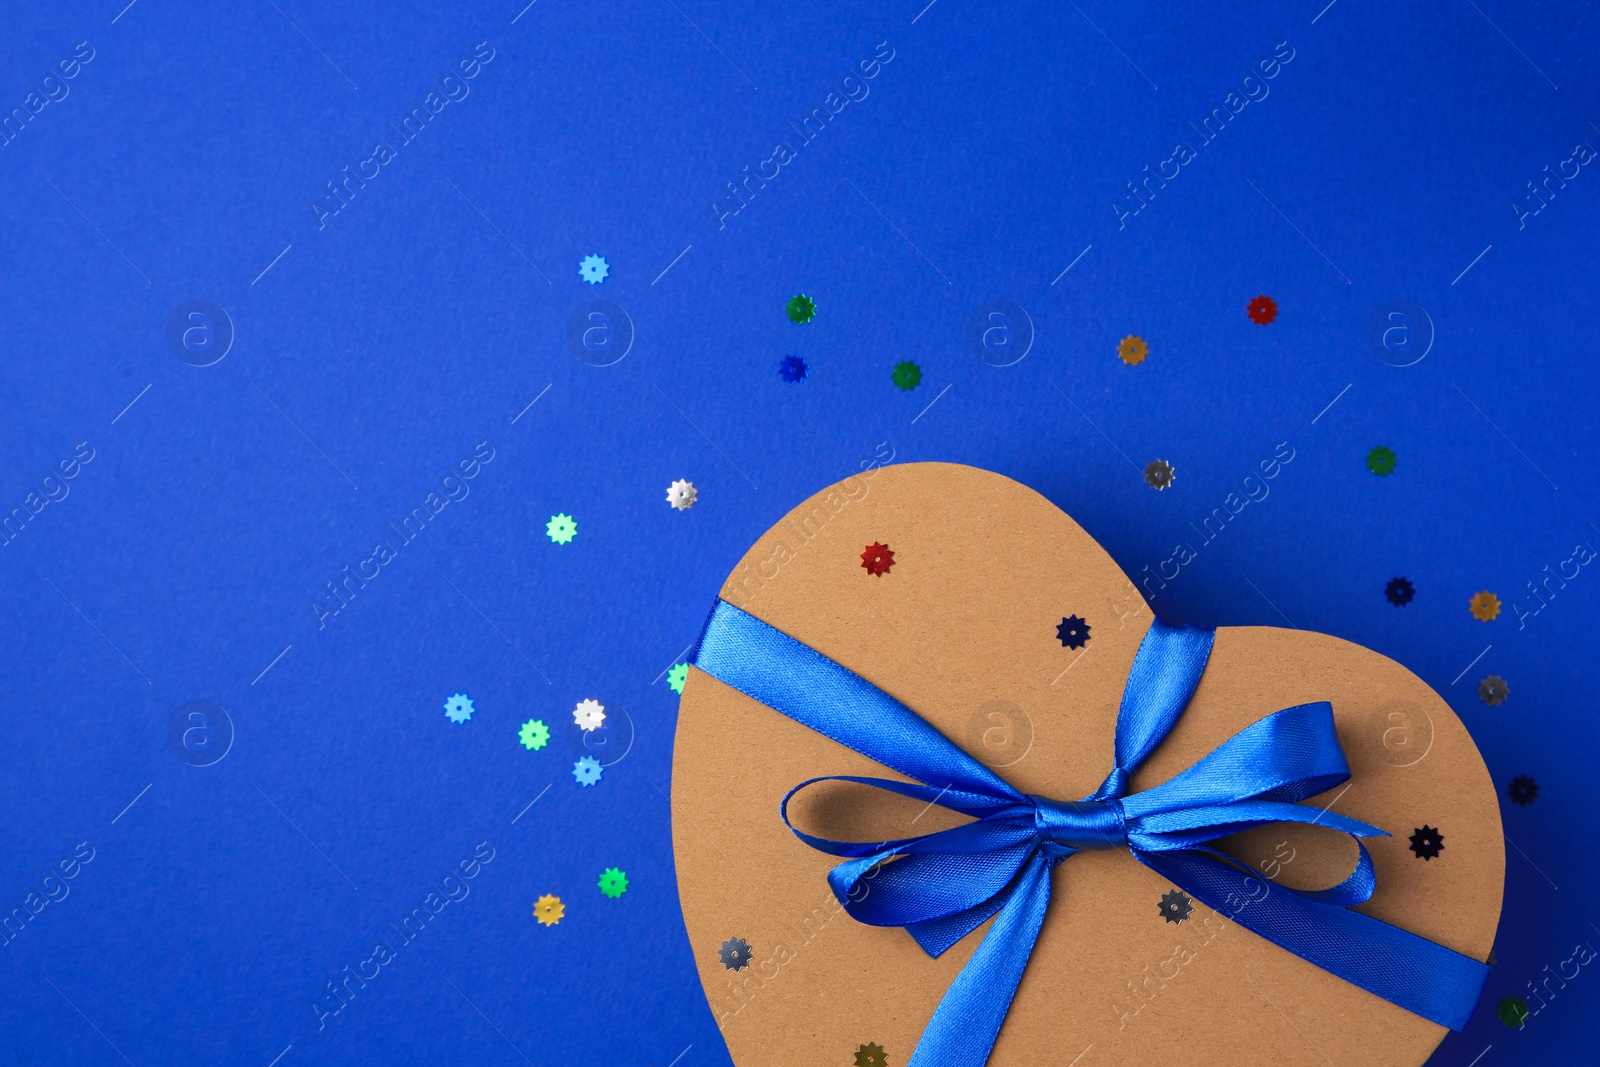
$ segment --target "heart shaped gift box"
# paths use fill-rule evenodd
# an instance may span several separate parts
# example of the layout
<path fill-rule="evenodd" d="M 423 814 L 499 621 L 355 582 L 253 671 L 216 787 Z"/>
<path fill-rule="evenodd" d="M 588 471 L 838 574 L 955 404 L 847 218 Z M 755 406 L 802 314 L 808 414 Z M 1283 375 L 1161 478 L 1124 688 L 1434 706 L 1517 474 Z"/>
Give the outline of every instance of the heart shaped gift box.
<path fill-rule="evenodd" d="M 1201 630 L 1164 627 L 1110 556 L 1074 521 L 1042 496 L 1001 475 L 947 463 L 916 463 L 873 469 L 830 487 L 799 506 L 756 542 L 722 588 L 717 613 L 802 643 L 896 699 L 1028 799 L 1089 797 L 1124 753 L 1117 717 L 1141 645 L 1190 640 Z M 779 805 L 797 784 L 825 775 L 910 779 L 747 695 L 762 688 L 762 671 L 784 669 L 754 651 L 745 692 L 695 667 L 681 698 L 672 786 L 674 851 L 685 923 L 708 1000 L 736 1065 L 904 1065 L 961 971 L 1007 911 L 933 955 L 903 929 L 859 922 L 844 910 L 903 858 L 829 886 L 838 858 L 807 846 L 780 818 Z M 1470 970 L 1489 955 L 1501 906 L 1504 860 L 1496 794 L 1481 757 L 1461 721 L 1423 681 L 1389 658 L 1335 637 L 1276 627 L 1221 627 L 1185 711 L 1118 793 L 1130 797 L 1168 782 L 1249 727 L 1281 710 L 1328 701 L 1350 780 L 1300 800 L 1308 821 L 1267 823 L 1213 842 L 1275 900 L 1336 885 L 1366 864 L 1344 820 L 1358 820 L 1393 836 L 1364 836 L 1377 889 L 1350 910 L 1440 945 Z M 1116 847 L 1084 846 L 1042 876 L 1047 907 L 1036 944 L 1000 945 L 998 968 L 1026 966 L 988 1061 L 992 1064 L 1422 1064 L 1447 1030 L 1251 932 L 1253 896 L 1210 907 L 1131 854 L 1125 839 Z M 945 798 L 831 780 L 797 792 L 786 812 L 796 829 L 832 841 L 891 843 L 969 823 Z M 879 729 L 873 715 L 822 696 L 819 714 L 844 716 L 841 737 Z M 956 1043 L 981 1019 L 945 1019 Z M 1426 964 L 1404 980 L 1429 985 Z M 819 700 L 798 681 L 796 700 Z"/>

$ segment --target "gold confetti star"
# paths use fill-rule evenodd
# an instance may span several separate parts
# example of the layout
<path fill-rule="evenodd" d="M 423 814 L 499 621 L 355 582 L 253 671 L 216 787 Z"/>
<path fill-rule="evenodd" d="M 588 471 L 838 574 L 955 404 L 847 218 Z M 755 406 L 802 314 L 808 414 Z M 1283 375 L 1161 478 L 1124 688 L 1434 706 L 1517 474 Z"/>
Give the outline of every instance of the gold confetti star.
<path fill-rule="evenodd" d="M 550 926 L 558 924 L 564 915 L 564 905 L 558 897 L 549 894 L 539 897 L 533 908 L 533 913 L 540 924 Z"/>
<path fill-rule="evenodd" d="M 1143 338 L 1135 335 L 1129 335 L 1121 340 L 1118 345 L 1118 356 L 1126 365 L 1135 365 L 1143 362 L 1148 352 L 1148 347 Z"/>

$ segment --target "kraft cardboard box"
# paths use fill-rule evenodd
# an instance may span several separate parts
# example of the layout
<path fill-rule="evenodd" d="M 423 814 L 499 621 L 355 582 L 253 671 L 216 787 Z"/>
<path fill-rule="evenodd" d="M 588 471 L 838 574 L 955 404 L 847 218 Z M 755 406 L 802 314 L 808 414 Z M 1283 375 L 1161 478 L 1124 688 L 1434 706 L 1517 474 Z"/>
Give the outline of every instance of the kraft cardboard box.
<path fill-rule="evenodd" d="M 835 660 L 897 698 L 1022 792 L 1062 799 L 1085 797 L 1111 769 L 1117 712 L 1131 663 L 1154 617 L 1127 577 L 1084 529 L 1044 497 L 1005 477 L 961 465 L 922 463 L 872 469 L 822 491 L 793 510 L 754 545 L 721 589 L 722 598 Z M 905 1064 L 935 1008 L 992 923 L 986 923 L 935 960 L 902 929 L 862 925 L 844 911 L 825 878 L 838 859 L 807 847 L 779 819 L 779 802 L 797 783 L 826 774 L 903 777 L 692 668 L 683 693 L 675 748 L 672 799 L 674 846 L 682 908 L 706 996 L 738 1065 Z M 1181 922 L 1161 901 L 1175 886 L 1119 849 L 1074 854 L 1055 870 L 1049 913 L 989 1062 L 994 1065 L 1423 1063 L 1447 1031 L 1323 970 L 1194 900 Z M 1469 733 L 1444 701 L 1408 669 L 1364 647 L 1313 632 L 1265 627 L 1219 627 L 1209 663 L 1185 714 L 1132 780 L 1131 793 L 1170 779 L 1249 724 L 1285 707 L 1328 700 L 1352 779 L 1305 803 L 1378 826 L 1393 836 L 1368 839 L 1378 890 L 1358 910 L 1481 961 L 1489 955 L 1501 907 L 1504 858 L 1496 792 Z M 930 832 L 966 821 L 946 809 L 839 782 L 804 791 L 789 808 L 796 827 L 837 840 L 878 841 Z M 1302 890 L 1329 887 L 1352 871 L 1355 840 L 1319 826 L 1280 823 L 1225 839 L 1224 850 L 1281 885 Z M 1074 650 L 1058 639 L 1058 625 L 1069 615 L 1086 621 L 1088 640 Z M 873 544 L 894 552 L 888 572 L 873 575 L 861 556 Z M 1436 832 L 1443 847 L 1424 859 L 1410 840 L 1424 826 Z"/>

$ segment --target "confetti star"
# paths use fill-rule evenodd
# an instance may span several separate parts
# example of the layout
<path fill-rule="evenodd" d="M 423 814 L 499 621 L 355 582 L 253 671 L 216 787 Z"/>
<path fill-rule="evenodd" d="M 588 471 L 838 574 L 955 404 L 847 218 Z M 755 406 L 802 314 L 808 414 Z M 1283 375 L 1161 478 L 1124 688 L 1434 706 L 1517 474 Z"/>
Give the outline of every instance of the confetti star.
<path fill-rule="evenodd" d="M 667 674 L 667 680 L 670 688 L 679 695 L 683 693 L 688 674 L 688 663 L 680 663 L 673 666 Z"/>
<path fill-rule="evenodd" d="M 606 718 L 604 706 L 593 698 L 583 700 L 576 705 L 573 714 L 574 723 L 587 733 L 602 726 Z"/>
<path fill-rule="evenodd" d="M 1497 706 L 1505 702 L 1509 694 L 1509 689 L 1505 679 L 1497 675 L 1490 675 L 1481 680 L 1478 689 L 1479 698 L 1486 704 L 1493 706 Z"/>
<path fill-rule="evenodd" d="M 1074 649 L 1083 648 L 1089 641 L 1091 628 L 1085 620 L 1075 615 L 1071 615 L 1063 618 L 1057 629 L 1057 635 L 1063 647 Z"/>
<path fill-rule="evenodd" d="M 1487 622 L 1494 620 L 1500 612 L 1501 602 L 1496 595 L 1488 591 L 1481 591 L 1472 597 L 1469 603 L 1469 608 L 1473 616 L 1480 621 Z"/>
<path fill-rule="evenodd" d="M 895 561 L 895 554 L 887 545 L 875 542 L 870 545 L 866 546 L 860 556 L 862 562 L 861 566 L 868 571 L 869 575 L 880 576 L 889 573 Z"/>
<path fill-rule="evenodd" d="M 674 509 L 682 511 L 691 508 L 697 500 L 698 492 L 692 483 L 683 479 L 678 479 L 671 483 L 667 490 L 666 500 Z"/>
<path fill-rule="evenodd" d="M 1146 468 L 1144 474 L 1146 482 L 1153 488 L 1159 491 L 1170 487 L 1173 483 L 1175 475 L 1175 468 L 1165 460 L 1155 459 Z"/>
<path fill-rule="evenodd" d="M 547 725 L 543 721 L 536 719 L 531 719 L 521 725 L 519 732 L 519 741 L 527 749 L 536 751 L 543 748 L 548 742 L 550 735 Z"/>
<path fill-rule="evenodd" d="M 891 377 L 895 385 L 903 391 L 910 391 L 914 389 L 920 384 L 923 374 L 919 365 L 911 361 L 902 361 L 894 366 Z"/>
<path fill-rule="evenodd" d="M 1176 889 L 1163 895 L 1158 904 L 1158 911 L 1168 924 L 1180 924 L 1190 917 L 1193 909 L 1191 899 L 1183 892 Z"/>
<path fill-rule="evenodd" d="M 550 926 L 558 924 L 564 915 L 564 905 L 558 896 L 546 894 L 537 899 L 532 912 L 540 924 Z"/>
<path fill-rule="evenodd" d="M 1410 848 L 1418 859 L 1429 860 L 1440 855 L 1443 849 L 1443 839 L 1440 831 L 1425 824 L 1423 827 L 1415 829 L 1414 833 L 1410 836 Z"/>
<path fill-rule="evenodd" d="M 598 284 L 605 280 L 609 273 L 609 266 L 604 257 L 594 254 L 589 254 L 580 262 L 579 269 L 580 277 L 586 282 L 592 285 Z"/>
<path fill-rule="evenodd" d="M 626 874 L 618 868 L 612 867 L 604 870 L 599 878 L 598 887 L 603 895 L 612 899 L 617 899 L 627 892 L 629 883 Z"/>
<path fill-rule="evenodd" d="M 1266 325 L 1274 321 L 1277 316 L 1277 304 L 1271 297 L 1264 295 L 1259 295 L 1249 303 L 1247 311 L 1251 320 L 1259 325 Z"/>
<path fill-rule="evenodd" d="M 574 538 L 577 532 L 577 526 L 572 516 L 562 513 L 551 517 L 546 527 L 547 536 L 554 543 L 564 545 L 570 543 Z"/>
<path fill-rule="evenodd" d="M 723 943 L 719 951 L 720 959 L 726 969 L 736 971 L 744 969 L 749 963 L 752 957 L 752 951 L 747 942 L 740 938 L 731 938 Z"/>

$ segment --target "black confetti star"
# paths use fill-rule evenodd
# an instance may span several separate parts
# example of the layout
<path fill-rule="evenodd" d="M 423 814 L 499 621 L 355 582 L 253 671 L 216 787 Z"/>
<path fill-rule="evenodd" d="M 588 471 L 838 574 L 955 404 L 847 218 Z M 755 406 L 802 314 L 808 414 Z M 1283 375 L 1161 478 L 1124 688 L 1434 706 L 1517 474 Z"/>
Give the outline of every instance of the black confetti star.
<path fill-rule="evenodd" d="M 1190 915 L 1193 909 L 1190 897 L 1180 890 L 1174 890 L 1163 895 L 1158 905 L 1158 910 L 1167 923 L 1179 924 L 1185 921 Z"/>
<path fill-rule="evenodd" d="M 1483 702 L 1492 706 L 1497 706 L 1505 702 L 1509 694 L 1508 684 L 1501 676 L 1491 675 L 1484 678 L 1480 683 L 1478 691 L 1480 698 Z"/>
<path fill-rule="evenodd" d="M 1417 858 L 1428 860 L 1438 856 L 1443 848 L 1443 839 L 1440 831 L 1425 824 L 1422 828 L 1416 828 L 1410 839 L 1410 848 Z"/>
<path fill-rule="evenodd" d="M 1407 605 L 1414 599 L 1415 590 L 1411 581 L 1404 577 L 1395 577 L 1387 584 L 1385 594 L 1389 602 L 1397 607 Z"/>
<path fill-rule="evenodd" d="M 726 969 L 736 971 L 744 969 L 750 962 L 752 955 L 751 947 L 742 938 L 731 938 L 723 943 L 719 951 L 720 958 Z"/>

